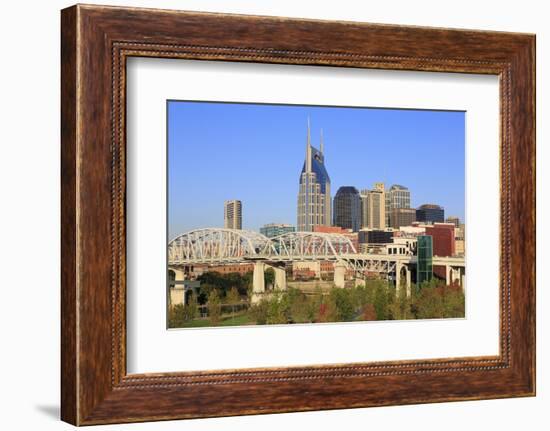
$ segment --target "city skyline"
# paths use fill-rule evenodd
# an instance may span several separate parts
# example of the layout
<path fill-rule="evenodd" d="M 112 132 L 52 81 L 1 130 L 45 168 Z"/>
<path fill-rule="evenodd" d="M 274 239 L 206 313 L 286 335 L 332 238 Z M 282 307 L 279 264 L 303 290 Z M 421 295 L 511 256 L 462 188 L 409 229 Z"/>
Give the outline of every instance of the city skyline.
<path fill-rule="evenodd" d="M 267 223 L 285 223 L 296 225 L 296 196 L 298 192 L 298 177 L 304 162 L 304 147 L 307 137 L 307 117 L 311 118 L 311 141 L 316 147 L 323 129 L 327 167 L 333 184 L 331 199 L 341 186 L 353 186 L 359 189 L 370 188 L 374 182 L 385 182 L 387 189 L 393 184 L 406 185 L 411 192 L 411 208 L 427 203 L 435 203 L 445 208 L 445 214 L 458 216 L 464 222 L 464 148 L 464 111 L 426 111 L 391 109 L 219 103 L 169 101 L 168 106 L 168 147 L 169 237 L 204 226 L 223 226 L 223 206 L 225 201 L 237 199 L 243 202 L 243 229 L 257 230 Z"/>

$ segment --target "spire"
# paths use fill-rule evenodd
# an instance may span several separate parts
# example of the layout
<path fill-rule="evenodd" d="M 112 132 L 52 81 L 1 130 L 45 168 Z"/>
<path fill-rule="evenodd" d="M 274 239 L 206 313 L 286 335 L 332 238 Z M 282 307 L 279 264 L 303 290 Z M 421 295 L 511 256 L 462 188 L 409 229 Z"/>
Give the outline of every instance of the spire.
<path fill-rule="evenodd" d="M 320 151 L 323 156 L 324 156 L 324 144 L 323 129 L 321 129 L 320 134 Z"/>
<path fill-rule="evenodd" d="M 311 152 L 310 131 L 310 120 L 308 115 L 307 132 L 306 153 L 306 173 L 310 173 L 312 169 L 311 162 Z"/>

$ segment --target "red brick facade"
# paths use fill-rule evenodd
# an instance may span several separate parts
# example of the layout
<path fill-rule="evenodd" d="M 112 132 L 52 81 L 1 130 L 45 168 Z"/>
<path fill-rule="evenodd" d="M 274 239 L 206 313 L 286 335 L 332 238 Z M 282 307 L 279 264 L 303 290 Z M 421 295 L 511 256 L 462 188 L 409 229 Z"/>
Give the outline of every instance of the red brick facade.
<path fill-rule="evenodd" d="M 432 236 L 433 242 L 433 256 L 445 257 L 454 256 L 456 252 L 455 249 L 455 235 L 454 231 L 455 227 L 454 224 L 446 223 L 436 223 L 432 226 L 425 226 L 426 235 Z"/>

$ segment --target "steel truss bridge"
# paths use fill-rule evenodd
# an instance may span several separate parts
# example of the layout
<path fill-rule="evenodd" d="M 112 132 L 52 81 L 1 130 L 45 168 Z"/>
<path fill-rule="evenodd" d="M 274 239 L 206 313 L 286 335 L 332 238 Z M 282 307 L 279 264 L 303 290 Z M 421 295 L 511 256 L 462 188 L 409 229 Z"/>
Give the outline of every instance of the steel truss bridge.
<path fill-rule="evenodd" d="M 196 265 L 221 265 L 247 262 L 256 263 L 255 268 L 263 274 L 263 268 L 267 265 L 279 270 L 284 264 L 296 261 L 335 261 L 335 285 L 343 285 L 346 271 L 351 270 L 356 274 L 375 273 L 388 275 L 392 274 L 397 286 L 403 277 L 410 287 L 412 266 L 417 264 L 416 256 L 408 255 L 374 254 L 358 253 L 350 239 L 344 235 L 332 233 L 306 232 L 291 232 L 273 238 L 269 238 L 257 232 L 222 228 L 206 228 L 189 231 L 176 237 L 168 244 L 168 266 L 174 269 Z M 432 259 L 433 265 L 446 267 L 447 283 L 457 280 L 461 283 L 465 270 L 465 258 L 453 257 L 436 257 Z M 280 281 L 279 284 L 286 286 L 286 282 Z M 282 274 L 277 278 L 281 280 Z"/>
<path fill-rule="evenodd" d="M 238 263 L 247 260 L 269 260 L 282 261 L 315 260 L 340 260 L 349 255 L 357 254 L 352 242 L 343 235 L 327 233 L 307 232 L 294 232 L 281 235 L 273 238 L 269 238 L 259 233 L 251 231 L 220 228 L 205 228 L 191 231 L 178 236 L 169 243 L 168 250 L 168 259 L 170 264 L 175 265 L 206 264 L 221 264 Z"/>

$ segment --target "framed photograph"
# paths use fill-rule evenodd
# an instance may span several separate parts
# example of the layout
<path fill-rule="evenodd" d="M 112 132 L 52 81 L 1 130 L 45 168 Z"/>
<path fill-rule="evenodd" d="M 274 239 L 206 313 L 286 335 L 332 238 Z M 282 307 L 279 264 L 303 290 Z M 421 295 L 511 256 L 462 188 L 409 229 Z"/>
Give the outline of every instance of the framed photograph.
<path fill-rule="evenodd" d="M 535 35 L 81 5 L 62 10 L 62 185 L 62 420 L 83 425 L 528 396 L 535 395 Z"/>

